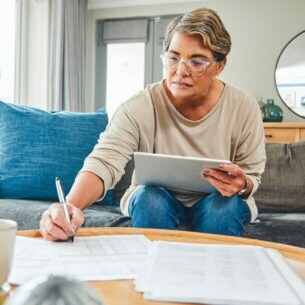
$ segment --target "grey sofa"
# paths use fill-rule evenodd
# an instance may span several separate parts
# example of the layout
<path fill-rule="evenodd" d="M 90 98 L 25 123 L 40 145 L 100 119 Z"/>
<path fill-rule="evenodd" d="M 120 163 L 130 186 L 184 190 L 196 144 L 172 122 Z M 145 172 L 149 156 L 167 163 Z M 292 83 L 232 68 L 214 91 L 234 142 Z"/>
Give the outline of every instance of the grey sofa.
<path fill-rule="evenodd" d="M 265 171 L 262 177 L 262 182 L 257 192 L 254 196 L 259 210 L 258 223 L 250 224 L 247 227 L 244 236 L 246 237 L 260 239 L 288 244 L 298 246 L 305 247 L 305 141 L 301 142 L 296 142 L 288 144 L 274 143 L 266 143 L 267 161 Z"/>
<path fill-rule="evenodd" d="M 266 169 L 262 179 L 262 183 L 258 191 L 255 196 L 259 211 L 258 221 L 247 226 L 244 235 L 245 237 L 265 240 L 298 246 L 305 247 L 305 142 L 296 142 L 291 144 L 271 143 L 266 143 L 267 160 Z M 39 225 L 39 221 L 43 212 L 51 203 L 47 201 L 39 201 L 8 199 L 0 199 L 0 218 L 6 218 L 16 220 L 20 230 L 31 229 L 37 229 Z M 131 226 L 131 222 L 129 218 L 122 215 L 118 206 L 108 206 L 95 204 L 84 211 L 85 217 L 85 221 L 84 226 L 90 227 L 105 226 L 115 227 L 116 226 L 124 227 Z M 131 160 L 127 165 L 125 170 L 126 172 L 114 190 L 114 197 L 118 203 L 127 186 L 129 185 L 133 168 L 133 164 Z"/>

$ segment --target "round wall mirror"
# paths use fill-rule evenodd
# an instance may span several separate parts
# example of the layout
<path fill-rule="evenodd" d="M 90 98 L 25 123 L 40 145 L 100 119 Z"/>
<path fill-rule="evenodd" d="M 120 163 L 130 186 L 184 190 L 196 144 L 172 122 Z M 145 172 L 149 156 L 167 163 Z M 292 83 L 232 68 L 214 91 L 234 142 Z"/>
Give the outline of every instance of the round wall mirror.
<path fill-rule="evenodd" d="M 305 30 L 293 38 L 285 47 L 281 53 L 277 62 L 275 73 L 275 81 L 277 90 L 282 100 L 287 107 L 295 113 L 300 116 L 305 118 Z"/>

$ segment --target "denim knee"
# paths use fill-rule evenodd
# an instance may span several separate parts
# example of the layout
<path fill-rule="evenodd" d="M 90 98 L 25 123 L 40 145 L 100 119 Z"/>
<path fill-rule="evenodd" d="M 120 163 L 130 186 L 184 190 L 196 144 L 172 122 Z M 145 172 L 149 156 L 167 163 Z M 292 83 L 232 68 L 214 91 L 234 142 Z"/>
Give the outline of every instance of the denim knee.
<path fill-rule="evenodd" d="M 250 222 L 251 217 L 250 210 L 246 203 L 242 200 L 240 196 L 235 195 L 231 197 L 225 197 L 218 193 L 213 193 L 208 196 L 198 203 L 192 208 L 192 213 L 193 215 L 192 220 L 193 226 L 196 231 L 219 234 L 239 236 L 243 233 L 246 224 Z"/>
<path fill-rule="evenodd" d="M 130 200 L 129 207 L 129 214 L 131 217 L 133 226 L 136 227 L 149 228 L 153 228 L 176 229 L 184 218 L 184 212 L 183 207 L 179 203 L 166 189 L 161 187 L 145 186 L 140 186 L 136 192 L 132 196 Z"/>

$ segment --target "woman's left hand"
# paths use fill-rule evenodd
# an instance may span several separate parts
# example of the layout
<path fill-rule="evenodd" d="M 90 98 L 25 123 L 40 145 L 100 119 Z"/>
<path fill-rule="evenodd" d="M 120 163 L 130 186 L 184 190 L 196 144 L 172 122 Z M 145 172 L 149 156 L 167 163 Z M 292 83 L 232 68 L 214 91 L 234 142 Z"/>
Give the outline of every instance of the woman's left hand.
<path fill-rule="evenodd" d="M 212 168 L 205 168 L 202 172 L 202 177 L 210 182 L 222 195 L 226 197 L 230 197 L 237 194 L 246 187 L 246 180 L 247 179 L 247 186 L 248 184 L 247 191 L 242 195 L 247 195 L 251 193 L 253 186 L 252 181 L 246 177 L 244 171 L 236 164 L 221 164 L 218 169 Z"/>

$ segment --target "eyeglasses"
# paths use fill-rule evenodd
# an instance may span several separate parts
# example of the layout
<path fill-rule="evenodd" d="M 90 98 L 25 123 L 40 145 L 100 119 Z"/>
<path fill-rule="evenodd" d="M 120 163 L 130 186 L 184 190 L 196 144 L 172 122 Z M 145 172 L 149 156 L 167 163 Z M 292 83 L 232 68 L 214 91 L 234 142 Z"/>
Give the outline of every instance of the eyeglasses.
<path fill-rule="evenodd" d="M 185 63 L 188 73 L 192 75 L 199 75 L 203 73 L 209 65 L 216 61 L 216 59 L 215 58 L 209 61 L 198 59 L 187 59 L 171 54 L 165 53 L 160 55 L 161 58 L 164 66 L 167 70 L 176 70 L 180 67 L 178 66 L 182 63 Z"/>

